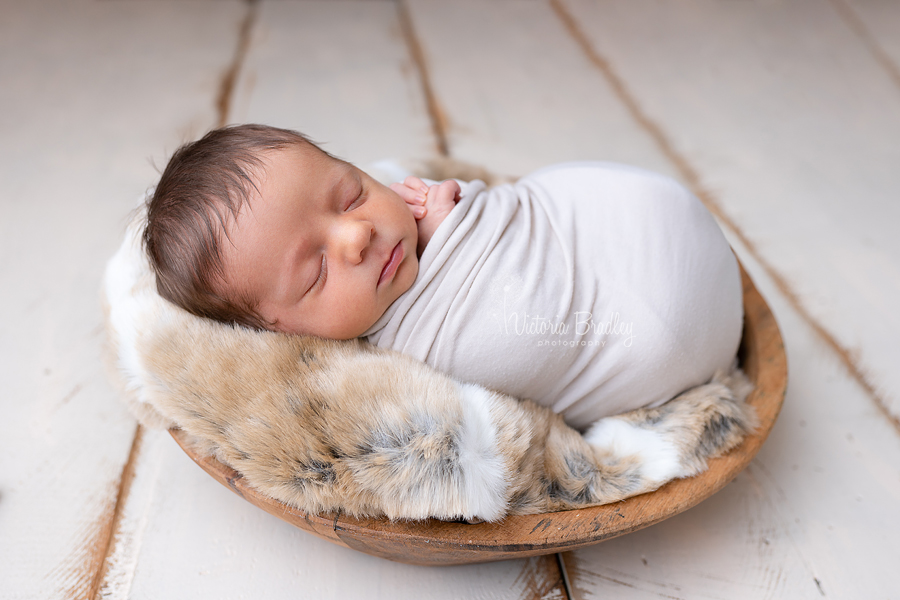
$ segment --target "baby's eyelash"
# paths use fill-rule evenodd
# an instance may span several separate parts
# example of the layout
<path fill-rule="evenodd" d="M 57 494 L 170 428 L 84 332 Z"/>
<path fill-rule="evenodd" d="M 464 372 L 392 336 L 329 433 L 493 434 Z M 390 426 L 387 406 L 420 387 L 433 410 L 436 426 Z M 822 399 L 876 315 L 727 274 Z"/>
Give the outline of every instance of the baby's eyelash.
<path fill-rule="evenodd" d="M 320 283 L 324 283 L 327 276 L 327 266 L 324 254 L 323 256 L 319 275 L 314 283 L 310 286 L 309 291 L 310 291 L 317 287 Z"/>
<path fill-rule="evenodd" d="M 357 208 L 361 205 L 366 201 L 366 192 L 364 188 L 361 188 L 358 196 L 348 205 L 346 210 L 352 210 L 353 208 Z"/>

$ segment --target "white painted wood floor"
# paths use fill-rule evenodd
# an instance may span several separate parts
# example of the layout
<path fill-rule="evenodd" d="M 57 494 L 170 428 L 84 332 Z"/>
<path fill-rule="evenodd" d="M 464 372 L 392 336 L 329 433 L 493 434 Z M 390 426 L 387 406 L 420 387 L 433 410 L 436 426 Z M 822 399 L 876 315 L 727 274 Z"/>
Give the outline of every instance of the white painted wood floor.
<path fill-rule="evenodd" d="M 0 330 L 0 599 L 351 598 L 567 598 L 900 599 L 900 311 L 900 2 L 889 0 L 470 0 L 268 1 L 208 0 L 0 1 L 0 308 L 5 315 Z M 102 337 L 97 292 L 104 262 L 118 244 L 129 211 L 175 147 L 221 122 L 259 121 L 303 130 L 339 155 L 361 164 L 382 158 L 421 159 L 447 154 L 503 174 L 520 175 L 547 163 L 575 159 L 621 160 L 669 173 L 693 188 L 706 201 L 779 319 L 787 346 L 791 381 L 783 412 L 760 456 L 722 492 L 686 513 L 640 532 L 558 557 L 449 568 L 409 567 L 354 553 L 300 532 L 238 499 L 195 467 L 166 434 L 140 432 L 107 382 L 99 361 Z"/>

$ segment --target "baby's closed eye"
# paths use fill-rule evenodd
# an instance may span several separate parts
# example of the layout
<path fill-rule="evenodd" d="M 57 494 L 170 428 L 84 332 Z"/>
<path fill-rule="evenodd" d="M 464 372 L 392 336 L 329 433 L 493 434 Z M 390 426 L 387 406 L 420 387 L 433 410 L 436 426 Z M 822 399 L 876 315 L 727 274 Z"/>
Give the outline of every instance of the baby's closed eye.
<path fill-rule="evenodd" d="M 327 276 L 327 264 L 325 255 L 322 255 L 319 272 L 316 278 L 310 286 L 306 290 L 301 298 L 312 292 L 316 289 L 321 287 L 325 283 Z"/>
<path fill-rule="evenodd" d="M 368 196 L 366 188 L 360 185 L 358 192 L 352 195 L 349 204 L 344 208 L 345 212 L 358 208 L 364 204 Z"/>

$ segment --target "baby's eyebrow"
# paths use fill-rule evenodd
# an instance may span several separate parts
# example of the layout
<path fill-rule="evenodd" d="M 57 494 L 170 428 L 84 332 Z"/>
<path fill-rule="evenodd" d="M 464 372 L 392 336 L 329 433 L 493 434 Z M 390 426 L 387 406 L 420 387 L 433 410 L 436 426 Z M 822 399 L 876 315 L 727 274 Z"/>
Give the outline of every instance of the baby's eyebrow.
<path fill-rule="evenodd" d="M 330 198 L 338 203 L 342 202 L 353 184 L 362 185 L 361 177 L 357 171 L 352 166 L 347 165 L 345 172 L 333 182 L 329 194 Z"/>
<path fill-rule="evenodd" d="M 342 175 L 334 180 L 331 185 L 328 192 L 328 196 L 333 198 L 334 196 L 338 195 L 344 185 L 345 177 Z"/>

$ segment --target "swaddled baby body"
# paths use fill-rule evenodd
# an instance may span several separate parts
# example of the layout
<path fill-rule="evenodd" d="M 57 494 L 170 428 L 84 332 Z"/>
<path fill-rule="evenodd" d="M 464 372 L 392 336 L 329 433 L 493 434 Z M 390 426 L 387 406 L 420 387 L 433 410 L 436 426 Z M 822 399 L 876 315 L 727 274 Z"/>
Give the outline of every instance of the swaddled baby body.
<path fill-rule="evenodd" d="M 481 181 L 462 183 L 459 202 L 435 232 L 421 256 L 417 280 L 366 333 L 370 342 L 409 354 L 451 375 L 519 397 L 528 397 L 561 413 L 569 424 L 582 429 L 602 417 L 665 402 L 683 390 L 707 382 L 716 369 L 729 367 L 739 344 L 742 322 L 742 296 L 737 262 L 712 216 L 692 194 L 670 179 L 632 167 L 607 163 L 583 162 L 550 166 L 508 185 L 488 189 Z"/>
<path fill-rule="evenodd" d="M 662 403 L 687 388 L 706 382 L 718 368 L 728 368 L 737 350 L 742 326 L 741 285 L 736 261 L 713 219 L 693 195 L 670 179 L 631 167 L 604 163 L 574 163 L 542 169 L 512 184 L 489 189 L 480 181 L 425 184 L 413 178 L 388 189 L 349 164 L 327 155 L 298 134 L 255 125 L 218 130 L 175 153 L 150 204 L 145 238 L 161 294 L 195 314 L 273 330 L 341 339 L 364 336 L 377 345 L 407 353 L 458 379 L 550 406 L 575 427 L 583 428 L 603 416 Z M 186 211 L 186 178 L 220 184 L 195 187 L 189 202 L 206 195 L 206 204 Z M 215 156 L 214 165 L 200 165 L 202 156 Z M 184 213 L 174 228 L 173 206 Z"/>

